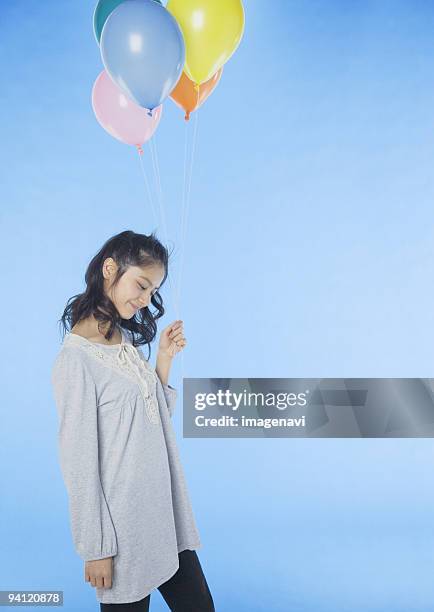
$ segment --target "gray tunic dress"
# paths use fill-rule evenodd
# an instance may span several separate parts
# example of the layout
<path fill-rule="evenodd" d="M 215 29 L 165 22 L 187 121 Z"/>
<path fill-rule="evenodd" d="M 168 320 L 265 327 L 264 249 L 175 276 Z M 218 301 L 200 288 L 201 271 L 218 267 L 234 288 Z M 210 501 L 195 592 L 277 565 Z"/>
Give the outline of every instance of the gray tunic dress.
<path fill-rule="evenodd" d="M 103 603 L 127 603 L 140 600 L 171 577 L 179 568 L 178 553 L 186 549 L 195 550 L 202 547 L 191 506 L 171 420 L 178 392 L 169 385 L 162 385 L 153 367 L 146 359 L 140 347 L 134 347 L 129 332 L 120 328 L 122 335 L 122 344 L 108 345 L 92 342 L 74 333 L 68 333 L 54 362 L 51 378 L 59 419 L 58 442 L 60 465 L 68 495 L 71 531 L 76 552 L 85 561 L 114 556 L 112 588 L 95 588 L 97 600 Z"/>

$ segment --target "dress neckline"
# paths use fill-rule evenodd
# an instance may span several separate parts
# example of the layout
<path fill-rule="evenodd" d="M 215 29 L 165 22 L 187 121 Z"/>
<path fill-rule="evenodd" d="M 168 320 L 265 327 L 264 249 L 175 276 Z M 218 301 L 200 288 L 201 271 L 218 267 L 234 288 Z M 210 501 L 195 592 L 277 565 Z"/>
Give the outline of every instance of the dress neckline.
<path fill-rule="evenodd" d="M 102 347 L 110 349 L 115 349 L 127 344 L 126 339 L 125 333 L 122 327 L 118 326 L 118 328 L 121 334 L 121 343 L 112 344 L 108 344 L 91 341 L 84 337 L 73 332 L 67 332 L 67 338 L 72 338 L 73 340 L 78 339 L 78 341 L 82 341 L 87 344 L 93 345 L 98 347 Z"/>

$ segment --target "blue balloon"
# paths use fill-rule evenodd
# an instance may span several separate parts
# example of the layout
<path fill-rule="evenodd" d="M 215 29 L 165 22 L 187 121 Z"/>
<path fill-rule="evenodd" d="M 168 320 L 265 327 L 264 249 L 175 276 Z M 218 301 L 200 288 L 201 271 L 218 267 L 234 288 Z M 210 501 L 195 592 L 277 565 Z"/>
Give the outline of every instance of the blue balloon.
<path fill-rule="evenodd" d="M 185 61 L 185 46 L 182 32 L 175 18 L 161 5 L 153 0 L 125 0 L 111 12 L 106 20 L 101 33 L 100 44 L 101 55 L 105 68 L 113 80 L 125 94 L 139 105 L 150 110 L 160 105 L 169 95 L 176 85 L 181 76 Z"/>
<path fill-rule="evenodd" d="M 112 11 L 125 0 L 99 0 L 97 5 L 94 11 L 93 21 L 94 31 L 95 37 L 98 43 L 100 42 L 101 33 L 105 22 Z M 155 1 L 161 4 L 161 0 L 153 0 Z"/>

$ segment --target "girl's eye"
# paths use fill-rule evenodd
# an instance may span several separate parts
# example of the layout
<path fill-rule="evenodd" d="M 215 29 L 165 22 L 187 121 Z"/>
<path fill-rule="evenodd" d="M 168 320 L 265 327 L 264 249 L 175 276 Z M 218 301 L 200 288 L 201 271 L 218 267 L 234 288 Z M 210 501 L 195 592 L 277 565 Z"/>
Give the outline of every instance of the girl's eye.
<path fill-rule="evenodd" d="M 138 283 L 138 285 L 142 290 L 146 290 L 147 288 L 140 285 L 142 284 Z M 154 289 L 151 293 L 152 297 L 157 291 L 157 289 Z"/>

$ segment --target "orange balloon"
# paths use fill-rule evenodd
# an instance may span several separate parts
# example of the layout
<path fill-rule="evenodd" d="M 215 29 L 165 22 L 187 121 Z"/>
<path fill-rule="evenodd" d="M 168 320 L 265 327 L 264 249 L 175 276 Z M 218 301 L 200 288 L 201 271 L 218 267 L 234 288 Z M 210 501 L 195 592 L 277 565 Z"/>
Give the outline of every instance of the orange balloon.
<path fill-rule="evenodd" d="M 185 120 L 189 120 L 190 114 L 205 102 L 217 85 L 221 77 L 223 67 L 221 67 L 210 79 L 199 85 L 196 84 L 183 72 L 177 84 L 169 96 L 175 101 L 175 103 L 186 111 Z"/>

